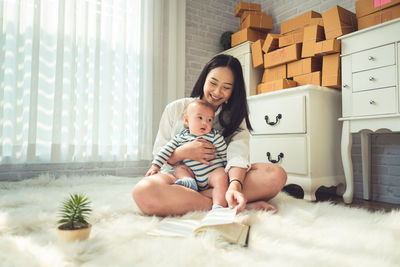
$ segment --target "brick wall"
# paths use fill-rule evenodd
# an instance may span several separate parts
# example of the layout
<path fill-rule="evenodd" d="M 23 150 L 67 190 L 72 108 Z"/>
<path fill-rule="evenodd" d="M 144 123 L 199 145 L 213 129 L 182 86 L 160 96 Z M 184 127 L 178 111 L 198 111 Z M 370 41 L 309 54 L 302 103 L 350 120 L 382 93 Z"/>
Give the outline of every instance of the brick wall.
<path fill-rule="evenodd" d="M 234 9 L 238 1 L 234 0 L 225 0 L 221 1 L 209 0 L 186 0 L 186 62 L 185 95 L 189 95 L 204 65 L 216 54 L 223 50 L 219 42 L 221 34 L 225 31 L 236 31 L 239 24 L 238 18 L 234 17 Z"/>
<path fill-rule="evenodd" d="M 185 95 L 189 95 L 196 79 L 205 63 L 214 55 L 221 52 L 222 48 L 219 44 L 219 36 L 226 30 L 236 31 L 239 23 L 238 18 L 234 17 L 233 12 L 239 0 L 222 0 L 218 1 L 208 0 L 199 1 L 193 0 L 187 0 L 186 5 L 186 82 Z M 400 134 L 397 133 L 393 134 L 379 134 L 371 136 L 372 152 L 371 158 L 372 172 L 371 178 L 372 184 L 372 195 L 374 200 L 400 204 Z M 356 0 L 341 0 L 337 1 L 329 0 L 282 0 L 278 1 L 272 0 L 249 1 L 262 4 L 262 10 L 272 17 L 273 21 L 273 28 L 271 32 L 275 33 L 279 33 L 280 29 L 280 23 L 288 19 L 292 18 L 309 10 L 313 10 L 321 13 L 335 5 L 339 5 L 354 12 L 355 12 L 354 4 Z M 353 167 L 355 183 L 355 198 L 362 198 L 362 183 L 360 138 L 359 134 L 354 134 L 352 151 Z"/>

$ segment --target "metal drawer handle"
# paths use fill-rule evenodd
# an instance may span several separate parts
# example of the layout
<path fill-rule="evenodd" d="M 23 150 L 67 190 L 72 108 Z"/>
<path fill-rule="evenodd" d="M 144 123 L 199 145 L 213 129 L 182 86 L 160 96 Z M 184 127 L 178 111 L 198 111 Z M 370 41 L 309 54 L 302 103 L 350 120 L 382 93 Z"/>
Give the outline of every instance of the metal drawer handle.
<path fill-rule="evenodd" d="M 376 79 L 374 77 L 370 76 L 369 79 L 369 81 L 374 81 Z"/>
<path fill-rule="evenodd" d="M 278 114 L 276 117 L 276 122 L 269 122 L 269 118 L 268 115 L 265 115 L 265 119 L 266 123 L 272 126 L 277 124 L 278 123 L 281 118 L 282 120 L 282 114 Z"/>
<path fill-rule="evenodd" d="M 266 154 L 269 162 L 270 161 L 272 163 L 278 163 L 284 156 L 285 155 L 281 152 L 278 156 L 278 159 L 276 160 L 271 159 L 271 155 L 270 152 L 267 152 Z"/>
<path fill-rule="evenodd" d="M 370 60 L 371 61 L 375 59 L 374 57 L 370 56 L 369 55 L 368 60 Z"/>
<path fill-rule="evenodd" d="M 369 100 L 369 102 L 371 105 L 377 103 L 373 100 Z"/>

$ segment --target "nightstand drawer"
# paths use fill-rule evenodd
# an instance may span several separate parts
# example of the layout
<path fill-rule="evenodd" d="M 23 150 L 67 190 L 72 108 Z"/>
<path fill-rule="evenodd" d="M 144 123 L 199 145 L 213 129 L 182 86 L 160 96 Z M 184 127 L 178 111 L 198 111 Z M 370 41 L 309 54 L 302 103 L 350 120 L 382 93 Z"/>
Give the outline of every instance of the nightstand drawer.
<path fill-rule="evenodd" d="M 384 46 L 356 53 L 352 55 L 352 72 L 356 72 L 376 68 L 387 66 L 395 64 L 395 53 L 394 44 L 390 44 Z"/>
<path fill-rule="evenodd" d="M 257 162 L 274 163 L 280 164 L 288 173 L 307 175 L 308 171 L 307 164 L 307 158 L 306 137 L 287 137 L 265 136 L 252 136 L 250 139 L 250 161 L 253 163 Z"/>
<path fill-rule="evenodd" d="M 352 94 L 353 100 L 353 116 L 389 114 L 397 112 L 397 104 L 396 93 L 396 87 L 389 87 L 391 88 L 386 88 L 374 90 L 358 92 Z"/>
<path fill-rule="evenodd" d="M 355 73 L 353 75 L 353 92 L 368 90 L 393 86 L 396 86 L 396 65 L 385 67 L 366 71 Z"/>
<path fill-rule="evenodd" d="M 306 133 L 305 112 L 305 96 L 288 96 L 286 97 L 282 97 L 278 99 L 274 98 L 265 98 L 249 101 L 250 121 L 253 128 L 252 135 L 267 134 L 296 133 Z"/>

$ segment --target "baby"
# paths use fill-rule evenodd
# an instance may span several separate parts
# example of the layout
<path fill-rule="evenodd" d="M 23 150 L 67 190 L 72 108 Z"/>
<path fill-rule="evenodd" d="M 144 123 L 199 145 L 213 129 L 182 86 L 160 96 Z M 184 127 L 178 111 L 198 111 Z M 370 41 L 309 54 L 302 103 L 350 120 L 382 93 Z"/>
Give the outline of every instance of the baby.
<path fill-rule="evenodd" d="M 148 176 L 158 173 L 162 165 L 166 163 L 176 148 L 195 139 L 202 138 L 212 143 L 217 151 L 216 158 L 209 160 L 213 165 L 206 165 L 197 161 L 186 159 L 182 162 L 191 169 L 195 177 L 186 177 L 178 180 L 174 183 L 187 187 L 196 191 L 200 191 L 213 188 L 213 208 L 226 207 L 227 203 L 225 198 L 225 194 L 228 187 L 228 177 L 224 169 L 226 162 L 226 144 L 222 135 L 218 134 L 216 130 L 212 128 L 214 117 L 214 109 L 212 105 L 205 101 L 199 99 L 193 101 L 188 105 L 184 116 L 185 128 L 178 133 L 175 137 L 162 148 L 152 162 L 152 166 L 146 174 Z"/>

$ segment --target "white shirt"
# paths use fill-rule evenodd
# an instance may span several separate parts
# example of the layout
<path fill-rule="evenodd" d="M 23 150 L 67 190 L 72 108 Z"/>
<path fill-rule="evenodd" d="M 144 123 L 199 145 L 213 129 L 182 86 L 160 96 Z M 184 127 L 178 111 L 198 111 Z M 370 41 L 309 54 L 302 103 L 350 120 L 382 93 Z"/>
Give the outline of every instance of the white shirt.
<path fill-rule="evenodd" d="M 185 109 L 188 104 L 196 98 L 183 98 L 172 102 L 166 106 L 161 118 L 159 126 L 159 130 L 157 134 L 153 149 L 153 156 L 155 157 L 162 147 L 168 143 L 172 139 L 176 136 L 184 126 L 184 122 L 183 118 Z M 250 134 L 246 125 L 245 118 L 240 125 L 241 131 L 236 131 L 233 135 L 224 139 L 227 145 L 227 164 L 225 170 L 227 173 L 232 166 L 237 167 L 244 168 L 248 170 L 250 169 L 249 156 L 249 142 Z M 213 127 L 222 134 L 222 128 L 218 121 L 218 115 L 221 108 L 216 111 Z M 163 169 L 171 169 L 170 165 L 167 164 L 163 165 Z"/>

